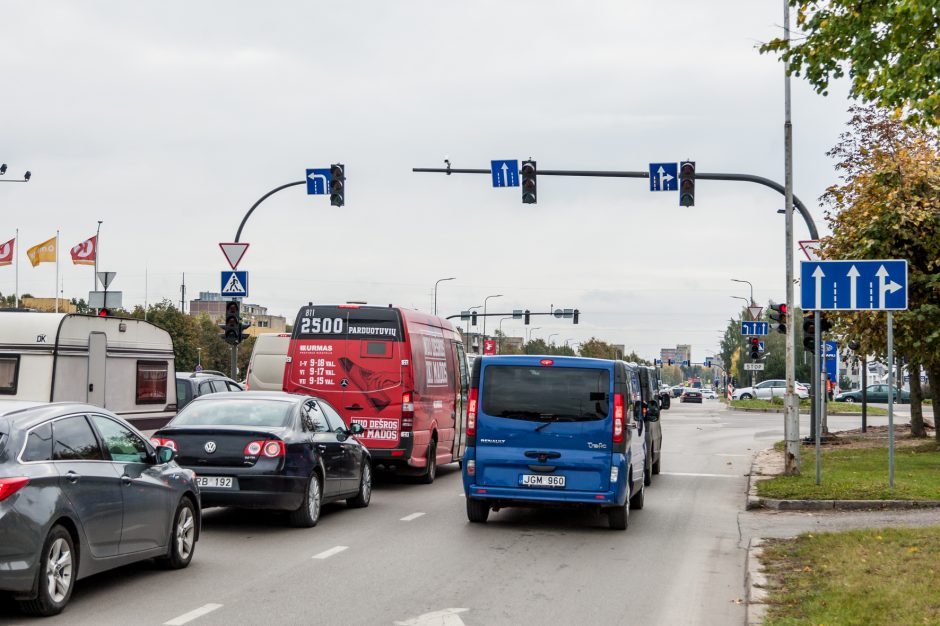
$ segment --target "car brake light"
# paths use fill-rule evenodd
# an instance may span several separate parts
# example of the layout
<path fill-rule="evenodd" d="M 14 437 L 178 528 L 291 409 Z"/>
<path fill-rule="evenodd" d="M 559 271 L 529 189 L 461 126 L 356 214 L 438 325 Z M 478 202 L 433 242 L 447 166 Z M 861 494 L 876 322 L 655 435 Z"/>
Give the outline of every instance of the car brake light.
<path fill-rule="evenodd" d="M 623 395 L 619 393 L 614 393 L 613 436 L 613 443 L 622 443 L 624 440 L 624 400 Z"/>
<path fill-rule="evenodd" d="M 402 392 L 402 411 L 403 427 L 404 425 L 404 419 L 413 420 L 414 416 L 414 397 L 412 392 Z"/>
<path fill-rule="evenodd" d="M 476 425 L 478 396 L 478 388 L 471 388 L 469 393 L 468 404 L 468 411 L 466 432 L 468 436 L 476 436 Z"/>
<path fill-rule="evenodd" d="M 261 451 L 262 446 L 262 442 L 258 441 L 253 441 L 246 445 L 244 451 L 244 455 L 251 456 L 257 456 Z"/>
<path fill-rule="evenodd" d="M 4 500 L 26 485 L 29 481 L 29 477 L 12 477 L 10 478 L 0 478 L 0 501 Z"/>
<path fill-rule="evenodd" d="M 552 366 L 555 362 L 551 359 L 543 359 L 539 361 L 540 365 L 547 366 Z"/>
<path fill-rule="evenodd" d="M 157 437 L 151 437 L 150 442 L 155 446 L 163 446 L 168 447 L 178 452 L 178 450 L 176 442 L 170 439 L 161 438 Z"/>
<path fill-rule="evenodd" d="M 285 455 L 285 446 L 283 441 L 279 440 L 261 440 L 248 443 L 245 448 L 243 454 L 246 456 L 258 456 L 262 455 L 268 458 L 277 458 Z"/>
<path fill-rule="evenodd" d="M 475 460 L 470 460 L 466 461 L 466 466 L 467 474 L 471 476 L 475 475 Z"/>

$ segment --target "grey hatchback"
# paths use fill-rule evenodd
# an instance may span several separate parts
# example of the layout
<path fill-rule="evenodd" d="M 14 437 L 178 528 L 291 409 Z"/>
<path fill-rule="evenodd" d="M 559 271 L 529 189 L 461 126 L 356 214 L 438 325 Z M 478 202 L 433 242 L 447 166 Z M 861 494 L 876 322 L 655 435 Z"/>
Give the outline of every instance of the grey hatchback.
<path fill-rule="evenodd" d="M 192 471 L 177 466 L 173 449 L 153 446 L 138 431 L 112 413 L 98 407 L 73 403 L 42 404 L 0 401 L 0 538 L 0 592 L 10 592 L 26 613 L 49 616 L 61 612 L 70 599 L 76 579 L 141 560 L 156 558 L 169 569 L 185 568 L 192 558 L 200 527 L 199 494 Z"/>

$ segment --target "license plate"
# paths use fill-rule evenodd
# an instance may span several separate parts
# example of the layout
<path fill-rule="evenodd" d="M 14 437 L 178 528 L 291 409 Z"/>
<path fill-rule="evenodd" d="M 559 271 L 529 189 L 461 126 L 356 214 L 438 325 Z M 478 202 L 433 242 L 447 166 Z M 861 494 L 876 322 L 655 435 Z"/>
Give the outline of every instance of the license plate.
<path fill-rule="evenodd" d="M 525 474 L 521 476 L 521 483 L 523 486 L 546 487 L 552 487 L 557 488 L 565 486 L 565 476 L 559 475 L 549 475 L 545 474 L 533 475 Z"/>
<path fill-rule="evenodd" d="M 233 477 L 209 476 L 198 476 L 197 474 L 196 481 L 199 487 L 232 489 L 235 488 Z"/>

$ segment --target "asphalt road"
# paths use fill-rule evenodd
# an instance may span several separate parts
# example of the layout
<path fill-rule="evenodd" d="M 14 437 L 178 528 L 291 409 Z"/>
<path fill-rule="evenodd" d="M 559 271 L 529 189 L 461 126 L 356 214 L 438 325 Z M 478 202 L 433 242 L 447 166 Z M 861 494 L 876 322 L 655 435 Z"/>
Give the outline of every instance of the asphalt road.
<path fill-rule="evenodd" d="M 663 418 L 664 441 L 663 472 L 646 492 L 646 508 L 632 512 L 627 532 L 609 531 L 605 518 L 582 511 L 509 509 L 491 515 L 488 525 L 468 524 L 457 465 L 441 468 L 437 481 L 431 486 L 390 481 L 376 485 L 370 508 L 350 511 L 342 504 L 327 506 L 317 528 L 291 529 L 282 515 L 215 509 L 205 512 L 203 534 L 189 569 L 165 572 L 146 562 L 79 581 L 66 613 L 42 624 L 226 625 L 239 624 L 431 624 L 443 625 L 603 623 L 632 624 L 743 624 L 745 550 L 751 535 L 769 535 L 768 524 L 781 519 L 795 533 L 811 522 L 810 516 L 772 516 L 743 512 L 751 454 L 783 438 L 783 416 L 726 411 L 716 400 L 699 405 L 674 402 Z M 0 600 L 0 623 L 35 624 L 19 615 L 12 603 Z M 859 418 L 830 417 L 831 429 L 857 427 Z M 871 424 L 885 423 L 885 417 L 871 417 Z"/>

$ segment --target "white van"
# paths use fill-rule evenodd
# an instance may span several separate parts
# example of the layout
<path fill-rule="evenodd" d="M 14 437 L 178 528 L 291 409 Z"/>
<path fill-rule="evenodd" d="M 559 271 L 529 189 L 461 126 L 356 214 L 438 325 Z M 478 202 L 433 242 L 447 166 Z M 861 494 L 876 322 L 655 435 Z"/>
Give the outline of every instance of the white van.
<path fill-rule="evenodd" d="M 165 330 L 140 319 L 18 311 L 0 311 L 0 402 L 8 400 L 43 402 L 73 401 L 87 403 L 114 411 L 142 430 L 163 426 L 176 412 L 175 362 L 172 339 Z"/>
<path fill-rule="evenodd" d="M 248 367 L 246 378 L 246 390 L 257 391 L 283 391 L 284 374 L 290 343 L 291 333 L 271 333 L 258 335 L 255 341 Z"/>

